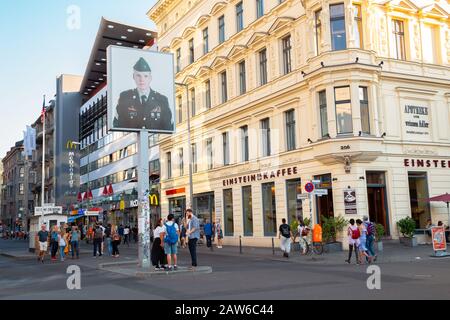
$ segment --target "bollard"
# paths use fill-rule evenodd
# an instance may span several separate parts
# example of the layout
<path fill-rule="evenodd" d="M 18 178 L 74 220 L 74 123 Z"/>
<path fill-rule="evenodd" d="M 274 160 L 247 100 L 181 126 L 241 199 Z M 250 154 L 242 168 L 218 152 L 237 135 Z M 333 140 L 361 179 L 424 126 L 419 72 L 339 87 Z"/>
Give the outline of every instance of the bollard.
<path fill-rule="evenodd" d="M 272 236 L 272 245 L 273 255 L 275 255 L 275 250 L 274 239 Z"/>
<path fill-rule="evenodd" d="M 239 236 L 239 242 L 240 254 L 244 253 L 242 251 L 242 236 Z"/>

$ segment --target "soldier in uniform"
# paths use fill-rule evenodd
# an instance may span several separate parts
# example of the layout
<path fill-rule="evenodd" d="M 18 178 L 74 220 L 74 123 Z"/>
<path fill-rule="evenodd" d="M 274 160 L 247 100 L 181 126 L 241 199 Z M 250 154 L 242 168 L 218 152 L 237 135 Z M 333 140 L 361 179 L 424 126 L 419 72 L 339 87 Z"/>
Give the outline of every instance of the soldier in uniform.
<path fill-rule="evenodd" d="M 136 89 L 125 91 L 121 93 L 117 107 L 117 116 L 114 120 L 114 127 L 126 129 L 144 129 L 160 131 L 173 131 L 173 126 L 172 113 L 169 107 L 168 98 L 152 89 L 150 86 L 152 79 L 151 69 L 148 63 L 141 57 L 134 67 L 134 72 L 133 77 L 136 84 Z"/>

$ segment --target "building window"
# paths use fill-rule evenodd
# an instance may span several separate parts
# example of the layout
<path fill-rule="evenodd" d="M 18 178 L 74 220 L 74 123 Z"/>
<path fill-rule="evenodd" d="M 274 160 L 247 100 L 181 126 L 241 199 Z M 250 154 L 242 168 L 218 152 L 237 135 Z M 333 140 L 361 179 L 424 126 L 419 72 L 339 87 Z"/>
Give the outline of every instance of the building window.
<path fill-rule="evenodd" d="M 350 86 L 340 87 L 335 88 L 335 101 L 336 111 L 337 133 L 340 134 L 349 134 L 353 132 L 352 118 L 351 101 Z"/>
<path fill-rule="evenodd" d="M 439 55 L 438 43 L 437 39 L 439 38 L 437 34 L 437 28 L 427 24 L 423 24 L 422 33 L 423 58 L 423 61 L 427 63 L 437 63 L 439 60 Z"/>
<path fill-rule="evenodd" d="M 182 97 L 180 96 L 177 98 L 178 102 L 178 108 L 177 106 L 178 112 L 178 123 L 181 123 L 183 120 L 183 112 L 182 101 Z"/>
<path fill-rule="evenodd" d="M 294 180 L 289 180 L 286 182 L 287 190 L 288 217 L 288 224 L 301 218 L 303 218 L 302 200 L 298 198 L 302 193 L 301 179 L 296 179 Z M 295 230 L 292 231 L 295 232 Z"/>
<path fill-rule="evenodd" d="M 210 80 L 207 80 L 205 83 L 205 103 L 206 109 L 210 109 L 211 107 L 211 87 Z"/>
<path fill-rule="evenodd" d="M 239 72 L 239 83 L 240 93 L 241 95 L 246 93 L 246 66 L 245 61 L 243 61 L 238 64 Z"/>
<path fill-rule="evenodd" d="M 196 114 L 196 93 L 195 89 L 191 89 L 190 91 L 191 97 L 191 110 L 192 116 L 195 116 Z"/>
<path fill-rule="evenodd" d="M 168 179 L 171 179 L 172 177 L 172 165 L 171 152 L 169 152 L 166 154 L 167 160 L 167 175 Z"/>
<path fill-rule="evenodd" d="M 331 30 L 332 50 L 342 50 L 346 49 L 346 40 L 345 21 L 345 17 L 344 4 L 337 4 L 335 5 L 330 5 L 330 26 Z"/>
<path fill-rule="evenodd" d="M 264 15 L 264 0 L 256 0 L 256 5 L 257 19 L 258 19 Z"/>
<path fill-rule="evenodd" d="M 326 91 L 324 90 L 320 92 L 319 93 L 319 106 L 320 116 L 321 130 L 321 134 L 322 138 L 327 136 L 329 134 L 328 125 L 327 104 Z"/>
<path fill-rule="evenodd" d="M 189 41 L 189 61 L 191 64 L 194 63 L 195 59 L 194 50 L 194 40 L 192 39 L 190 40 Z"/>
<path fill-rule="evenodd" d="M 236 5 L 236 28 L 237 32 L 241 32 L 239 31 L 243 30 L 244 25 L 243 18 L 243 4 L 244 3 L 240 2 Z"/>
<path fill-rule="evenodd" d="M 225 71 L 220 74 L 221 90 L 222 103 L 226 103 L 228 101 L 227 84 L 227 75 L 226 71 Z"/>
<path fill-rule="evenodd" d="M 176 61 L 177 61 L 176 65 L 176 69 L 177 73 L 181 71 L 181 48 L 179 48 L 178 50 L 177 48 L 176 55 Z"/>
<path fill-rule="evenodd" d="M 20 167 L 19 172 L 19 174 L 20 178 L 24 178 L 25 174 L 25 170 L 24 167 Z"/>
<path fill-rule="evenodd" d="M 249 161 L 249 141 L 248 130 L 248 126 L 244 126 L 240 128 L 241 134 L 241 160 L 244 162 Z"/>
<path fill-rule="evenodd" d="M 261 86 L 267 84 L 268 80 L 267 73 L 267 49 L 265 48 L 260 51 L 259 52 L 259 62 L 260 80 L 260 84 Z"/>
<path fill-rule="evenodd" d="M 19 193 L 20 195 L 24 195 L 24 185 L 25 184 L 21 183 L 19 185 Z"/>
<path fill-rule="evenodd" d="M 316 51 L 316 55 L 319 55 L 321 52 L 322 34 L 322 30 L 321 15 L 322 11 L 321 9 L 315 12 L 315 37 Z"/>
<path fill-rule="evenodd" d="M 296 125 L 295 118 L 295 112 L 294 110 L 290 110 L 286 112 L 285 113 L 286 134 L 287 151 L 295 150 L 296 148 L 296 130 L 295 123 Z"/>
<path fill-rule="evenodd" d="M 205 28 L 202 33 L 203 33 L 203 53 L 206 54 L 209 52 L 209 33 L 208 28 Z"/>
<path fill-rule="evenodd" d="M 193 173 L 197 173 L 198 172 L 197 149 L 197 144 L 192 144 L 191 147 L 192 163 L 193 169 Z"/>
<path fill-rule="evenodd" d="M 185 149 L 181 148 L 179 150 L 179 175 L 182 176 L 184 175 L 184 150 Z"/>
<path fill-rule="evenodd" d="M 229 136 L 228 132 L 226 132 L 222 134 L 223 150 L 223 162 L 224 166 L 226 166 L 230 164 L 230 156 L 229 151 L 230 153 L 229 146 Z"/>
<path fill-rule="evenodd" d="M 363 37 L 362 20 L 362 16 L 361 5 L 359 4 L 354 4 L 354 16 L 355 22 L 354 26 L 355 30 L 354 29 L 355 37 L 355 47 L 359 48 L 363 48 Z"/>
<path fill-rule="evenodd" d="M 283 70 L 284 74 L 288 74 L 292 71 L 291 58 L 291 37 L 290 35 L 282 39 L 283 59 Z"/>
<path fill-rule="evenodd" d="M 261 120 L 262 146 L 262 157 L 266 157 L 271 155 L 271 142 L 270 133 L 271 135 L 270 128 L 270 120 L 271 119 L 268 118 Z"/>
<path fill-rule="evenodd" d="M 225 236 L 233 236 L 234 234 L 234 226 L 233 205 L 233 198 L 232 189 L 227 189 L 223 191 L 224 216 L 224 226 Z"/>
<path fill-rule="evenodd" d="M 207 139 L 206 144 L 207 158 L 207 162 L 208 170 L 214 169 L 213 168 L 213 142 L 212 138 L 208 138 L 210 139 Z"/>
<path fill-rule="evenodd" d="M 225 40 L 225 22 L 223 14 L 218 20 L 219 28 L 219 44 L 223 43 Z"/>
<path fill-rule="evenodd" d="M 243 216 L 244 236 L 253 236 L 253 220 L 252 199 L 252 187 L 250 186 L 246 186 L 242 188 L 243 212 Z"/>
<path fill-rule="evenodd" d="M 275 185 L 273 182 L 271 183 L 262 184 L 263 213 L 264 231 L 264 236 L 276 236 L 276 208 L 275 189 Z"/>
<path fill-rule="evenodd" d="M 367 87 L 359 87 L 360 110 L 361 116 L 361 129 L 362 133 L 366 134 L 370 134 L 370 125 L 369 108 L 368 95 L 368 91 Z"/>
<path fill-rule="evenodd" d="M 405 47 L 405 40 L 404 25 L 403 21 L 397 20 L 393 20 L 393 31 L 395 44 L 394 48 L 395 52 L 394 58 L 402 60 L 406 60 Z"/>

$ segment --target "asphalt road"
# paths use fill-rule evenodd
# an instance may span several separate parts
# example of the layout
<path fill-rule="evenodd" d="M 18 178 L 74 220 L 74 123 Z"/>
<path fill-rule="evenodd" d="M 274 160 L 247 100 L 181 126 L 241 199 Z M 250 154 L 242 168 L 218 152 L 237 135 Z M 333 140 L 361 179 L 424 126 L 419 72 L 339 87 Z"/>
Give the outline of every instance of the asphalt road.
<path fill-rule="evenodd" d="M 41 264 L 34 260 L 21 261 L 0 256 L 0 299 L 54 299 L 58 300 L 77 299 L 125 299 L 138 300 L 142 299 L 161 300 L 238 300 L 242 299 L 261 300 L 348 299 L 450 299 L 450 259 L 437 260 L 423 259 L 412 262 L 396 262 L 380 264 L 380 279 L 381 289 L 368 290 L 367 281 L 371 274 L 367 274 L 367 266 L 348 265 L 339 262 L 329 263 L 293 260 L 273 259 L 262 257 L 218 255 L 211 255 L 203 253 L 200 257 L 202 265 L 212 266 L 214 272 L 210 274 L 161 276 L 149 279 L 132 278 L 96 269 L 98 260 L 85 253 L 80 260 Z M 81 268 L 81 290 L 69 290 L 66 283 L 69 276 L 66 269 L 73 264 Z M 186 251 L 180 254 L 180 260 L 185 262 L 189 261 Z M 105 257 L 100 261 L 109 262 L 113 259 Z M 6 244 L 0 240 L 0 250 Z M 132 259 L 125 255 L 121 260 Z"/>

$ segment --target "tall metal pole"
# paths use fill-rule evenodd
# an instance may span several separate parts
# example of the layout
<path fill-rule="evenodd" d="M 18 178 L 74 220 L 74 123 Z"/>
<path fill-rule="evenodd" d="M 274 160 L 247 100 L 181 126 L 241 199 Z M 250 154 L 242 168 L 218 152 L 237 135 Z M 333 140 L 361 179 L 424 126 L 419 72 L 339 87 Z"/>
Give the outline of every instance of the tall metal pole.
<path fill-rule="evenodd" d="M 138 136 L 139 145 L 138 149 L 139 153 L 138 178 L 138 189 L 139 207 L 138 211 L 139 239 L 139 250 L 138 254 L 139 260 L 139 266 L 143 268 L 150 268 L 151 264 L 150 229 L 150 211 L 149 194 L 150 190 L 149 175 L 149 133 L 146 129 L 139 131 Z"/>
<path fill-rule="evenodd" d="M 43 126 L 43 140 L 42 159 L 42 175 L 41 180 L 42 185 L 41 190 L 41 204 L 42 208 L 44 207 L 45 203 L 45 162 L 46 142 L 46 124 L 45 126 L 46 118 L 46 110 L 43 114 L 42 118 Z M 45 102 L 45 97 L 44 100 Z"/>
<path fill-rule="evenodd" d="M 176 85 L 185 87 L 186 92 L 187 112 L 187 122 L 188 150 L 189 172 L 189 196 L 188 203 L 187 207 L 193 209 L 193 167 L 191 135 L 191 116 L 189 98 L 189 88 L 187 84 L 181 83 L 176 83 Z"/>

